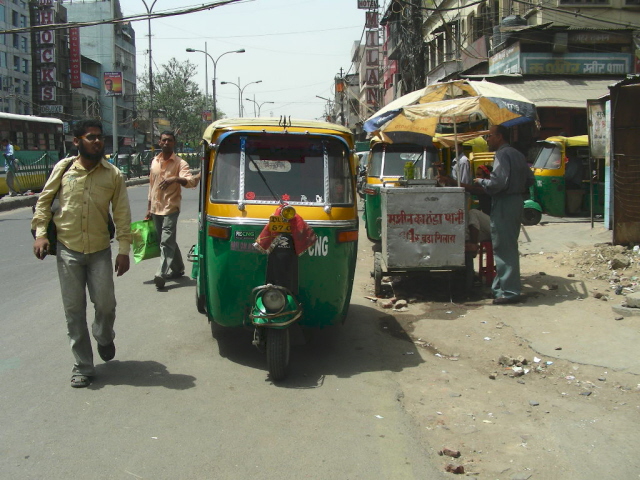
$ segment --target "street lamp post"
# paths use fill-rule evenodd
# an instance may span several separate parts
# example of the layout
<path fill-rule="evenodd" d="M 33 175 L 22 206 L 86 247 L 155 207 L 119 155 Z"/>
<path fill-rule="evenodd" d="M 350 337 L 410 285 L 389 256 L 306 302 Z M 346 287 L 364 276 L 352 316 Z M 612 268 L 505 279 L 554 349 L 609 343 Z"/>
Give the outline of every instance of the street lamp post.
<path fill-rule="evenodd" d="M 316 97 L 326 101 L 327 103 L 326 107 L 329 114 L 330 120 L 331 121 L 333 121 L 333 105 L 335 102 L 327 98 L 317 95 L 316 96 Z"/>
<path fill-rule="evenodd" d="M 148 18 L 149 56 L 149 110 L 150 132 L 150 137 L 151 147 L 153 150 L 153 138 L 154 134 L 153 130 L 153 91 L 154 89 L 153 84 L 152 63 L 153 65 L 152 58 L 151 21 L 151 15 L 153 8 L 158 0 L 154 0 L 150 8 L 146 1 L 142 0 L 147 12 Z"/>
<path fill-rule="evenodd" d="M 206 41 L 205 43 L 205 51 L 191 48 L 187 48 L 186 51 L 190 53 L 197 52 L 204 53 L 213 63 L 214 68 L 213 73 L 212 87 L 213 105 L 213 121 L 217 121 L 217 111 L 216 88 L 216 81 L 217 63 L 220 58 L 225 55 L 231 53 L 245 53 L 245 48 L 237 50 L 224 52 L 215 59 L 211 55 L 207 53 L 206 48 Z M 205 95 L 207 95 L 208 89 L 208 85 L 207 70 L 205 67 Z M 206 64 L 206 57 L 205 62 Z"/>
<path fill-rule="evenodd" d="M 267 104 L 274 104 L 274 102 L 272 101 L 267 101 L 260 103 L 256 102 L 255 99 L 245 98 L 245 100 L 250 101 L 254 103 L 254 116 L 256 116 L 256 106 L 257 108 L 257 117 L 260 117 L 261 107 L 262 105 Z"/>
<path fill-rule="evenodd" d="M 251 84 L 255 84 L 262 83 L 262 80 L 255 81 L 247 83 L 244 87 L 241 87 L 240 83 L 240 79 L 238 79 L 238 83 L 229 82 L 223 81 L 221 83 L 222 85 L 226 84 L 230 84 L 235 86 L 238 88 L 239 92 L 239 117 L 241 118 L 243 117 L 242 96 L 245 88 Z"/>

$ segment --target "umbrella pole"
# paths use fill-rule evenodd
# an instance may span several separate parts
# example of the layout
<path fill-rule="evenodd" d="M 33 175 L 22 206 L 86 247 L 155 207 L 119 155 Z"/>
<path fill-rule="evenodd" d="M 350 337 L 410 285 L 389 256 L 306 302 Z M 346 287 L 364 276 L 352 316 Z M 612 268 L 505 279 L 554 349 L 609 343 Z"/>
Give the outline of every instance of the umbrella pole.
<path fill-rule="evenodd" d="M 454 114 L 453 118 L 454 136 L 455 154 L 455 158 L 458 159 L 459 151 L 459 147 L 457 139 L 457 128 L 456 117 Z M 456 172 L 457 186 L 460 187 L 460 175 L 459 160 L 457 160 L 455 166 Z"/>

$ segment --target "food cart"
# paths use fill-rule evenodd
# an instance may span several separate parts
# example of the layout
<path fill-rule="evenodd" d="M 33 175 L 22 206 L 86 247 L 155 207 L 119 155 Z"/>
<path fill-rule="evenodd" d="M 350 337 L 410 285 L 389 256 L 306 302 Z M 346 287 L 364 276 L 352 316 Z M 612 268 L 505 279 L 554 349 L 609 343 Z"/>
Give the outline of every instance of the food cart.
<path fill-rule="evenodd" d="M 466 216 L 465 211 L 465 192 L 463 187 L 439 187 L 434 180 L 400 181 L 399 186 L 381 188 L 382 220 L 381 251 L 374 253 L 374 278 L 375 294 L 380 296 L 382 288 L 382 276 L 387 275 L 400 275 L 414 272 L 443 271 L 459 272 L 464 278 L 464 289 L 470 288 L 473 281 L 473 259 L 465 253 Z"/>

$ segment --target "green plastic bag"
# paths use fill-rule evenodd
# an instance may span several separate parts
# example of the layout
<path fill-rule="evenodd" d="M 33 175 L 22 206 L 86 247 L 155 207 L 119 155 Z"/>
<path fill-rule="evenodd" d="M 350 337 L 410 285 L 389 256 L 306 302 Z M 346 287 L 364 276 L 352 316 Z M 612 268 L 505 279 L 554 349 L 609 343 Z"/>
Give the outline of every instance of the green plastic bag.
<path fill-rule="evenodd" d="M 159 240 L 154 224 L 152 220 L 144 220 L 140 221 L 134 222 L 131 225 L 131 230 L 133 241 L 133 253 L 134 261 L 136 264 L 143 260 L 159 257 L 160 253 Z"/>

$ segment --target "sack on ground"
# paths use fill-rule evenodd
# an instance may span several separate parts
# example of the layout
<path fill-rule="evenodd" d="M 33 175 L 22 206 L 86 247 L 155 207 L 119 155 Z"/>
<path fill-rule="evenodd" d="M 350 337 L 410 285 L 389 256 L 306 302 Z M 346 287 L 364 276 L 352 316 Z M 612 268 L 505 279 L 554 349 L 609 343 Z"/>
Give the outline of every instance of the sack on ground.
<path fill-rule="evenodd" d="M 160 253 L 159 240 L 154 224 L 152 220 L 144 220 L 140 221 L 134 222 L 131 225 L 131 230 L 133 242 L 133 253 L 134 261 L 136 264 L 143 260 L 159 257 Z"/>

